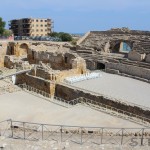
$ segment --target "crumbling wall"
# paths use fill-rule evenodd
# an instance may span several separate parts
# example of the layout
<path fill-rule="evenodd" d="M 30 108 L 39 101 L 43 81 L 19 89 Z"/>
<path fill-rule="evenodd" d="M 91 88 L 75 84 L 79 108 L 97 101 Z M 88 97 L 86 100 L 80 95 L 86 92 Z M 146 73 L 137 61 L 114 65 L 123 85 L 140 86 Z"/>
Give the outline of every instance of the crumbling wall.
<path fill-rule="evenodd" d="M 28 59 L 31 64 L 39 64 L 40 60 L 41 61 L 44 63 L 49 63 L 51 64 L 51 68 L 55 70 L 60 70 L 71 69 L 72 67 L 72 61 L 75 57 L 76 56 L 70 53 L 57 53 L 56 51 L 56 53 L 44 51 L 29 50 L 28 55 Z"/>
<path fill-rule="evenodd" d="M 4 67 L 4 60 L 5 54 L 6 56 L 8 42 L 0 41 L 0 67 Z"/>
<path fill-rule="evenodd" d="M 108 62 L 104 65 L 106 65 L 106 68 L 111 69 L 119 70 L 120 73 L 123 73 L 128 74 L 134 76 L 135 76 L 149 80 L 150 80 L 150 69 L 148 69 L 144 68 L 131 65 L 124 64 L 120 63 L 116 63 Z"/>

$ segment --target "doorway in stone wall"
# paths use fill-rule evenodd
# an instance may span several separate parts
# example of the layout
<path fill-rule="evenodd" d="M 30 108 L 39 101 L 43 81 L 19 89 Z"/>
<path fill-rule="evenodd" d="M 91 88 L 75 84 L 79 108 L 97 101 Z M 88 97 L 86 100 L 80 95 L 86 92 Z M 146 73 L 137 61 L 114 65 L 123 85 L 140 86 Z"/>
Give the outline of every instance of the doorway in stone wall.
<path fill-rule="evenodd" d="M 105 68 L 105 64 L 103 63 L 97 62 L 97 69 L 100 70 L 104 70 Z"/>
<path fill-rule="evenodd" d="M 26 43 L 22 43 L 24 44 L 21 44 L 19 50 L 20 48 L 20 55 L 27 55 L 28 51 L 28 45 Z"/>

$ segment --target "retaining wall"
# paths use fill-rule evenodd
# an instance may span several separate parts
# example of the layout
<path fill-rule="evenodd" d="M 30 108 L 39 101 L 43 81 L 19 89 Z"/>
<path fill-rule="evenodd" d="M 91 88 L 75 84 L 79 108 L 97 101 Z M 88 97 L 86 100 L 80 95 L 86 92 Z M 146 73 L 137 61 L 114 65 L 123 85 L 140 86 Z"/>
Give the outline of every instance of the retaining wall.
<path fill-rule="evenodd" d="M 82 91 L 79 89 L 75 89 L 72 87 L 59 84 L 57 84 L 56 87 L 55 92 L 55 96 L 56 96 L 69 101 L 80 97 L 84 97 L 88 99 L 95 100 L 93 101 L 99 102 L 103 104 L 108 105 L 112 107 L 114 107 L 118 109 L 120 109 L 124 111 L 128 111 L 129 112 L 140 116 L 145 117 L 150 119 L 150 111 L 139 107 L 137 106 L 132 106 L 127 104 L 123 102 L 115 101 L 113 99 L 104 97 L 104 96 L 95 95 L 95 94 L 83 91 Z"/>

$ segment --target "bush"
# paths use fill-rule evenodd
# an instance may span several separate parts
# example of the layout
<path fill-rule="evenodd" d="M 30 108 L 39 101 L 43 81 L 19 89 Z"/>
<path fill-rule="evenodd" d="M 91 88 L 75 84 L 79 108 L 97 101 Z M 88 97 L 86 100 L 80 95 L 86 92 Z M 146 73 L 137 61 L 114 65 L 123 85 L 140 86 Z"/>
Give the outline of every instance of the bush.
<path fill-rule="evenodd" d="M 67 42 L 68 41 L 72 41 L 72 36 L 71 35 L 67 33 L 61 32 L 57 33 L 59 32 L 53 32 L 48 35 L 52 37 L 58 38 L 62 41 Z"/>

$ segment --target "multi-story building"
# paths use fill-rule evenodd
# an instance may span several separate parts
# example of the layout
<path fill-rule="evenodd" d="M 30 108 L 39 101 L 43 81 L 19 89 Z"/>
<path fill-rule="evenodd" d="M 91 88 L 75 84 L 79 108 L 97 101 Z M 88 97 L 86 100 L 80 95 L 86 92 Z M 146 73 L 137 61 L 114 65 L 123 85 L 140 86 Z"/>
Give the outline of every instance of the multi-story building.
<path fill-rule="evenodd" d="M 11 20 L 9 24 L 10 28 L 10 30 L 12 30 L 14 34 L 14 36 L 46 36 L 50 33 L 52 32 L 53 26 L 53 21 L 50 19 L 45 19 L 41 18 L 43 19 L 35 18 L 21 18 L 23 19 L 19 19 Z"/>

